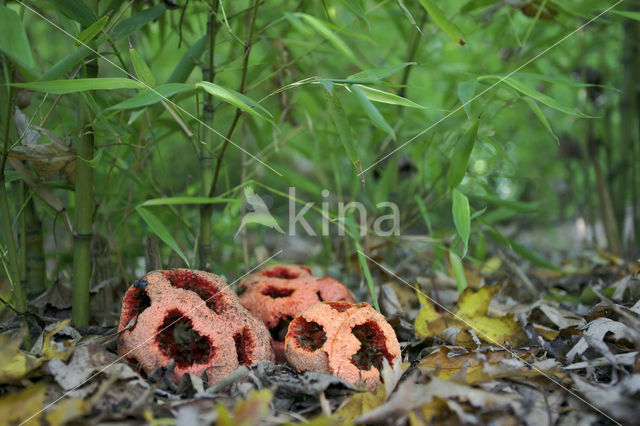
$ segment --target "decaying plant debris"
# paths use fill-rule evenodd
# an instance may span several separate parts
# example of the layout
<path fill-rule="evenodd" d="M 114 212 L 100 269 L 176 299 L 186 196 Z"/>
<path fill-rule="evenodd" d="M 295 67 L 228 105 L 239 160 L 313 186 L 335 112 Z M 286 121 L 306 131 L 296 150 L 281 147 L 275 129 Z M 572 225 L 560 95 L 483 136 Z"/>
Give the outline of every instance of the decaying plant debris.
<path fill-rule="evenodd" d="M 240 366 L 218 383 L 208 383 L 207 375 L 184 374 L 177 383 L 174 379 L 175 363 L 146 374 L 116 354 L 116 329 L 96 327 L 74 330 L 67 320 L 57 321 L 53 316 L 67 312 L 50 306 L 42 315 L 28 317 L 32 330 L 43 330 L 28 351 L 24 348 L 25 329 L 15 321 L 9 321 L 0 336 L 0 411 L 7 422 L 19 423 L 30 418 L 51 424 L 121 421 L 174 424 L 191 419 L 203 424 L 273 424 L 314 420 L 317 424 L 370 423 L 400 424 L 469 423 L 582 424 L 592 422 L 634 424 L 640 392 L 640 363 L 638 359 L 640 310 L 637 261 L 622 266 L 611 262 L 591 270 L 580 274 L 534 269 L 527 274 L 543 290 L 541 299 L 533 303 L 519 301 L 517 294 L 510 292 L 511 276 L 501 270 L 485 276 L 471 268 L 467 273 L 479 277 L 461 297 L 456 306 L 444 302 L 441 310 L 435 309 L 431 289 L 417 285 L 408 298 L 399 279 L 413 271 L 396 271 L 397 278 L 378 268 L 375 278 L 388 281 L 388 291 L 382 292 L 381 299 L 390 298 L 396 302 L 381 301 L 401 338 L 402 361 L 392 365 L 385 359 L 382 366 L 382 384 L 370 390 L 360 390 L 334 375 L 308 372 L 301 374 L 288 365 L 262 361 L 250 366 Z M 568 283 L 593 290 L 594 297 L 576 304 L 564 291 Z M 442 296 L 448 294 L 451 283 L 436 280 Z M 497 340 L 500 330 L 510 330 L 501 344 Z M 407 338 L 406 327 L 412 327 L 414 335 Z"/>

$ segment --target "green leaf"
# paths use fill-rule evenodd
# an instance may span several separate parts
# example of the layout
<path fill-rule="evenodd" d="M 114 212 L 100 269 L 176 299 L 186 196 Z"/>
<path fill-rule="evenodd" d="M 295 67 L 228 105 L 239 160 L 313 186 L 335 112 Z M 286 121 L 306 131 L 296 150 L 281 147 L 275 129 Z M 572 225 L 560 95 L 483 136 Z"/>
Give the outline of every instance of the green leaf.
<path fill-rule="evenodd" d="M 223 204 L 236 201 L 237 200 L 232 198 L 212 197 L 195 197 L 183 196 L 181 197 L 168 197 L 151 199 L 147 200 L 140 204 L 140 206 L 177 205 L 195 205 L 218 204 Z"/>
<path fill-rule="evenodd" d="M 559 139 L 554 132 L 550 124 L 544 115 L 542 111 L 535 101 L 527 96 L 522 98 L 546 129 L 551 135 L 559 145 Z"/>
<path fill-rule="evenodd" d="M 517 91 L 538 101 L 552 108 L 570 115 L 586 118 L 594 118 L 590 116 L 574 110 L 570 107 L 565 105 L 545 94 L 540 92 L 512 77 L 507 78 L 502 80 L 502 82 L 510 86 Z M 493 75 L 491 76 L 483 76 L 477 78 L 479 79 L 490 78 L 501 79 L 497 76 Z"/>
<path fill-rule="evenodd" d="M 479 118 L 474 121 L 472 126 L 466 131 L 457 144 L 454 150 L 450 165 L 447 174 L 447 183 L 450 188 L 455 188 L 462 180 L 465 175 L 469 158 L 475 144 L 477 134 L 479 125 Z"/>
<path fill-rule="evenodd" d="M 449 250 L 449 259 L 453 275 L 456 282 L 459 293 L 462 293 L 467 287 L 467 282 L 463 266 L 460 257 L 451 250 Z"/>
<path fill-rule="evenodd" d="M 463 258 L 466 254 L 468 249 L 468 244 L 470 232 L 470 210 L 468 198 L 460 191 L 454 188 L 452 192 L 452 214 L 455 227 L 464 245 L 464 249 Z"/>
<path fill-rule="evenodd" d="M 503 199 L 499 197 L 492 195 L 480 193 L 476 191 L 471 191 L 466 194 L 469 198 L 481 200 L 493 205 L 510 209 L 520 213 L 533 213 L 539 211 L 539 207 L 536 203 L 524 202 L 513 200 Z"/>
<path fill-rule="evenodd" d="M 96 90 L 136 89 L 144 88 L 144 85 L 134 80 L 126 78 L 79 78 L 81 79 L 63 80 L 41 81 L 26 83 L 13 83 L 14 86 L 30 90 L 50 93 L 53 94 L 64 94 Z"/>
<path fill-rule="evenodd" d="M 623 16 L 623 17 L 635 20 L 640 21 L 640 12 L 636 11 L 628 11 L 612 10 L 611 12 L 618 15 Z"/>
<path fill-rule="evenodd" d="M 400 71 L 409 66 L 416 65 L 418 64 L 415 62 L 407 62 L 399 64 L 387 66 L 373 69 L 365 70 L 352 75 L 347 78 L 350 80 L 360 80 L 377 81 L 383 79 Z"/>
<path fill-rule="evenodd" d="M 79 23 L 84 27 L 90 27 L 98 18 L 92 9 L 87 4 L 87 2 L 79 0 L 51 0 L 57 10 L 69 18 Z"/>
<path fill-rule="evenodd" d="M 477 85 L 477 80 L 471 80 L 473 81 L 460 82 L 457 87 L 457 91 L 458 97 L 464 106 L 464 108 L 468 118 L 472 118 L 471 105 L 472 103 L 469 101 L 473 98 Z"/>
<path fill-rule="evenodd" d="M 435 24 L 439 26 L 442 30 L 460 45 L 464 46 L 466 43 L 460 30 L 451 22 L 445 17 L 441 9 L 437 6 L 435 2 L 431 0 L 418 0 L 427 12 Z"/>
<path fill-rule="evenodd" d="M 362 91 L 357 85 L 352 85 L 351 89 L 356 96 L 361 105 L 364 107 L 365 111 L 370 118 L 373 124 L 381 130 L 387 133 L 395 140 L 396 138 L 395 132 L 393 130 L 378 110 L 365 95 Z"/>
<path fill-rule="evenodd" d="M 115 26 L 111 32 L 112 38 L 116 40 L 127 37 L 142 28 L 143 26 L 156 19 L 166 11 L 164 4 L 158 4 L 158 5 L 151 7 L 140 12 L 127 19 L 123 20 Z"/>
<path fill-rule="evenodd" d="M 107 110 L 113 110 L 134 109 L 143 107 L 157 103 L 166 98 L 168 98 L 176 94 L 193 90 L 193 86 L 182 83 L 168 83 L 149 89 L 141 90 L 139 94 L 131 98 L 121 102 L 106 109 Z"/>
<path fill-rule="evenodd" d="M 426 109 L 426 108 L 414 102 L 400 96 L 380 90 L 372 88 L 367 86 L 359 85 L 353 85 L 359 87 L 363 91 L 365 96 L 371 101 L 414 108 L 422 109 Z"/>
<path fill-rule="evenodd" d="M 153 87 L 156 83 L 155 78 L 152 73 L 150 69 L 142 57 L 134 48 L 130 48 L 130 57 L 137 77 L 144 83 L 149 86 Z"/>
<path fill-rule="evenodd" d="M 354 243 L 358 256 L 358 260 L 364 274 L 372 299 L 375 309 L 380 312 L 377 295 L 376 294 L 375 285 L 368 266 L 367 259 L 361 246 L 358 238 L 360 234 L 358 231 L 354 221 L 350 216 L 344 219 L 344 222 L 347 227 L 348 233 Z"/>
<path fill-rule="evenodd" d="M 522 258 L 529 261 L 536 266 L 556 270 L 562 270 L 560 268 L 543 257 L 538 253 L 512 240 L 505 237 L 496 228 L 491 226 L 486 232 L 491 238 L 508 246 L 509 247 Z"/>
<path fill-rule="evenodd" d="M 397 3 L 401 10 L 405 16 L 414 27 L 420 32 L 421 32 L 421 30 L 412 14 L 402 1 L 403 0 L 397 0 Z"/>
<path fill-rule="evenodd" d="M 62 77 L 77 64 L 92 53 L 91 48 L 83 46 L 66 56 L 49 68 L 38 80 L 41 81 L 49 81 L 58 79 Z"/>
<path fill-rule="evenodd" d="M 87 43 L 94 39 L 102 30 L 108 21 L 110 16 L 106 15 L 101 18 L 79 33 L 74 42 L 76 46 L 82 45 Z"/>
<path fill-rule="evenodd" d="M 325 22 L 305 13 L 298 12 L 293 15 L 300 18 L 308 23 L 315 31 L 326 39 L 339 51 L 357 65 L 361 64 L 360 63 L 353 52 L 345 42 L 329 28 Z"/>
<path fill-rule="evenodd" d="M 158 217 L 145 208 L 137 205 L 136 211 L 147 224 L 154 234 L 164 242 L 183 259 L 187 266 L 190 267 L 190 264 L 186 256 L 182 251 L 169 231 L 160 220 Z"/>
<path fill-rule="evenodd" d="M 359 172 L 362 171 L 359 157 L 344 110 L 340 101 L 335 91 L 331 91 L 325 86 L 323 91 L 331 117 L 333 121 L 341 141 L 349 158 Z"/>
<path fill-rule="evenodd" d="M 240 93 L 230 89 L 228 89 L 213 83 L 204 81 L 196 84 L 196 88 L 202 88 L 213 96 L 217 97 L 241 110 L 246 112 L 255 117 L 269 121 L 271 121 L 271 115 L 268 111 L 251 99 Z"/>
<path fill-rule="evenodd" d="M 35 64 L 29 42 L 22 22 L 18 14 L 11 9 L 0 5 L 0 50 L 19 66 L 31 71 L 32 74 L 37 74 L 37 70 L 35 70 Z"/>
<path fill-rule="evenodd" d="M 196 61 L 201 57 L 205 50 L 207 45 L 208 36 L 206 34 L 190 47 L 184 54 L 165 83 L 180 83 L 185 82 L 196 65 Z"/>
<path fill-rule="evenodd" d="M 420 212 L 427 227 L 428 234 L 431 235 L 432 233 L 431 221 L 430 221 L 425 204 L 420 195 L 416 194 L 414 197 L 415 202 L 418 206 Z"/>

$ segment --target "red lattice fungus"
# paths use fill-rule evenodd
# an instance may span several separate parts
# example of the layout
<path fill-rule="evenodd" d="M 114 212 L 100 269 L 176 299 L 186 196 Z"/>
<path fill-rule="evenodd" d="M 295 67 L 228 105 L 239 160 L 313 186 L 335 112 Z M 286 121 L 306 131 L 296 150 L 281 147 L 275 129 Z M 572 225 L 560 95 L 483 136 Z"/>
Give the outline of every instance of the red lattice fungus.
<path fill-rule="evenodd" d="M 221 277 L 205 272 L 183 269 L 151 271 L 133 284 L 124 295 L 119 328 L 118 351 L 120 355 L 140 364 L 145 372 L 149 373 L 159 367 L 167 366 L 171 360 L 175 360 L 174 380 L 178 381 L 186 372 L 201 376 L 205 375 L 210 383 L 218 382 L 241 365 L 250 365 L 257 361 L 274 359 L 269 332 L 262 323 L 243 307 L 235 294 Z"/>
<path fill-rule="evenodd" d="M 329 277 L 320 278 L 312 276 L 309 268 L 302 265 L 276 265 L 246 277 L 240 282 L 239 287 L 245 290 L 240 299 L 241 303 L 253 314 L 264 322 L 270 332 L 273 339 L 273 345 L 277 362 L 284 362 L 284 338 L 288 330 L 290 321 L 313 304 L 323 301 L 338 301 L 355 302 L 352 294 L 344 285 Z"/>
<path fill-rule="evenodd" d="M 391 365 L 401 355 L 400 347 L 394 331 L 381 314 L 365 303 L 354 304 L 343 302 L 324 302 L 315 304 L 291 321 L 285 340 L 285 352 L 287 361 L 301 372 L 312 371 L 334 374 L 357 386 L 363 386 L 373 390 L 380 381 L 380 373 L 385 357 Z"/>

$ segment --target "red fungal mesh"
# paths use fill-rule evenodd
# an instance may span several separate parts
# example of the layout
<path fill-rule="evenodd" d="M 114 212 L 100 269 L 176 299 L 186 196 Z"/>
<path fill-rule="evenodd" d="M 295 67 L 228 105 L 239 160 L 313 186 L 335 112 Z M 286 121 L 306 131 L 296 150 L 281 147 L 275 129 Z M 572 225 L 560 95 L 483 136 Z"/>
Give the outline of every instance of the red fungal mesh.
<path fill-rule="evenodd" d="M 252 337 L 248 329 L 244 328 L 242 332 L 234 334 L 234 339 L 237 356 L 239 365 L 243 365 L 248 366 L 252 364 L 251 360 L 252 356 L 252 348 L 254 344 Z"/>
<path fill-rule="evenodd" d="M 384 335 L 377 324 L 373 321 L 369 321 L 364 324 L 357 326 L 352 329 L 352 333 L 361 343 L 360 349 L 351 357 L 351 362 L 360 369 L 365 370 L 370 370 L 372 366 L 381 371 L 382 367 L 383 358 L 386 358 L 391 364 L 394 358 L 387 352 Z"/>
<path fill-rule="evenodd" d="M 301 317 L 298 317 L 292 321 L 290 328 L 293 330 L 294 336 L 299 347 L 310 351 L 314 351 L 322 347 L 326 340 L 326 334 L 323 329 L 322 326 L 317 323 L 312 321 L 310 322 Z"/>
<path fill-rule="evenodd" d="M 174 359 L 178 367 L 186 367 L 193 364 L 203 364 L 209 361 L 214 354 L 214 350 L 208 338 L 199 334 L 194 330 L 190 319 L 183 316 L 182 312 L 176 309 L 168 311 L 161 326 L 158 330 L 157 341 L 161 351 L 166 355 Z"/>
<path fill-rule="evenodd" d="M 172 286 L 192 291 L 198 295 L 202 300 L 206 302 L 207 307 L 217 314 L 222 314 L 226 307 L 223 299 L 223 295 L 216 286 L 209 281 L 188 270 L 175 270 L 171 271 L 162 271 L 165 278 L 169 280 Z"/>
<path fill-rule="evenodd" d="M 278 288 L 271 286 L 269 286 L 261 291 L 262 294 L 274 298 L 279 298 L 288 297 L 292 295 L 294 291 L 293 289 Z"/>
<path fill-rule="evenodd" d="M 294 279 L 299 277 L 300 275 L 298 271 L 291 270 L 291 268 L 285 267 L 276 266 L 271 268 L 270 268 L 259 273 L 262 276 L 273 278 L 288 279 Z M 308 272 L 311 273 L 310 269 L 304 267 L 302 268 L 308 269 Z"/>

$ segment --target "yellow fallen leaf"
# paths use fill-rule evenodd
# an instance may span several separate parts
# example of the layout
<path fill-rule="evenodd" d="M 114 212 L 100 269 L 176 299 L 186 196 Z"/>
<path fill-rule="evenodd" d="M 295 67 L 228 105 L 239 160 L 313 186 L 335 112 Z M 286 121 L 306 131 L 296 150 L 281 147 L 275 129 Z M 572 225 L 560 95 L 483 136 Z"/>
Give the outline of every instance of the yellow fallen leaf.
<path fill-rule="evenodd" d="M 432 401 L 423 405 L 409 413 L 410 426 L 421 426 L 447 424 L 460 424 L 457 415 L 448 406 L 445 400 L 441 398 L 435 397 Z"/>
<path fill-rule="evenodd" d="M 486 286 L 475 291 L 468 287 L 460 296 L 453 315 L 447 312 L 441 313 L 437 312 L 432 302 L 424 298 L 424 303 L 415 321 L 416 336 L 420 338 L 441 337 L 448 341 L 453 340 L 443 336 L 443 332 L 451 327 L 460 330 L 455 337 L 455 344 L 467 347 L 475 346 L 474 337 L 469 333 L 472 329 L 477 337 L 491 344 L 501 346 L 506 343 L 513 348 L 522 346 L 528 342 L 521 325 L 516 322 L 512 314 L 508 314 L 500 317 L 494 317 L 488 316 L 488 310 L 491 300 L 499 288 L 495 286 Z"/>
<path fill-rule="evenodd" d="M 18 380 L 26 376 L 40 366 L 43 360 L 20 349 L 25 333 L 22 332 L 12 338 L 7 335 L 0 335 L 0 384 L 10 383 Z"/>
<path fill-rule="evenodd" d="M 58 342 L 53 341 L 53 337 L 63 329 L 70 323 L 71 319 L 70 318 L 60 321 L 50 330 L 45 333 L 43 339 L 42 347 L 40 355 L 45 360 L 49 360 L 55 358 L 59 358 L 64 361 L 68 360 L 72 353 L 75 346 L 75 341 L 72 339 L 68 339 Z"/>
<path fill-rule="evenodd" d="M 65 399 L 45 411 L 46 386 L 42 381 L 18 393 L 12 393 L 0 398 L 0 413 L 4 413 L 0 420 L 0 426 L 26 423 L 24 424 L 29 425 L 45 424 L 49 426 L 56 426 L 63 425 L 74 419 L 78 418 L 88 413 L 91 409 L 91 404 L 78 398 Z"/>
<path fill-rule="evenodd" d="M 218 415 L 217 426 L 256 426 L 261 423 L 263 418 L 268 414 L 270 410 L 269 405 L 274 396 L 267 388 L 259 391 L 253 391 L 245 400 L 238 403 L 233 410 L 233 415 L 230 415 L 226 406 L 222 404 L 217 405 L 216 410 Z"/>
<path fill-rule="evenodd" d="M 384 386 L 378 386 L 376 393 L 368 392 L 358 393 L 352 396 L 334 415 L 337 418 L 345 422 L 353 422 L 363 414 L 379 406 L 385 402 L 386 393 Z"/>

